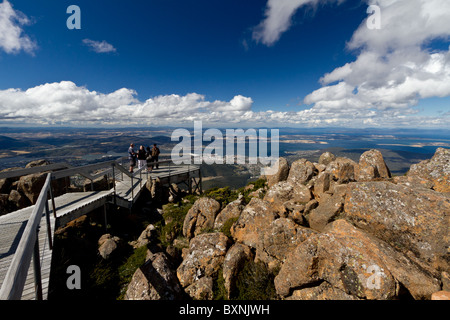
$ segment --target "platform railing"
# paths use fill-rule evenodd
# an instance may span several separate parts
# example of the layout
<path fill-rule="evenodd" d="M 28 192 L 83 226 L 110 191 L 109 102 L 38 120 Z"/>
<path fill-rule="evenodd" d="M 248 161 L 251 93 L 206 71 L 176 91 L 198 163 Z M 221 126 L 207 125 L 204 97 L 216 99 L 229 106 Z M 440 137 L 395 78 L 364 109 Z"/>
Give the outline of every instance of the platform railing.
<path fill-rule="evenodd" d="M 45 212 L 50 249 L 52 248 L 52 237 L 50 221 L 50 214 L 47 197 L 50 191 L 51 173 L 49 173 L 44 184 L 31 215 L 27 223 L 15 253 L 0 290 L 0 300 L 20 300 L 22 295 L 31 261 L 33 259 L 35 294 L 36 300 L 43 300 L 42 290 L 41 271 L 38 235 L 43 212 Z"/>

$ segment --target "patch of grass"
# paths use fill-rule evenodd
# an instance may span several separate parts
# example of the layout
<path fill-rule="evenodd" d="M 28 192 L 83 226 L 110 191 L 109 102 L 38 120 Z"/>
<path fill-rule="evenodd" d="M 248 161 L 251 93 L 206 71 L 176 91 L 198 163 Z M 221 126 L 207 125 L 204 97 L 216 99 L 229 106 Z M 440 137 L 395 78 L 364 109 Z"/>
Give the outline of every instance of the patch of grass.
<path fill-rule="evenodd" d="M 142 246 L 142 247 L 135 249 L 132 254 L 128 257 L 124 263 L 118 267 L 117 272 L 118 270 L 118 281 L 117 281 L 119 288 L 121 288 L 119 297 L 118 298 L 119 300 L 123 300 L 127 287 L 128 283 L 131 281 L 132 277 L 137 269 L 145 263 L 145 259 L 147 254 L 147 246 Z"/>
<path fill-rule="evenodd" d="M 220 231 L 225 234 L 228 238 L 232 238 L 231 232 L 231 228 L 234 223 L 238 220 L 238 217 L 234 217 L 236 218 L 231 218 L 226 221 L 223 225 Z"/>
<path fill-rule="evenodd" d="M 265 264 L 262 262 L 247 261 L 238 276 L 236 282 L 236 290 L 233 299 L 242 300 L 276 300 L 277 296 L 274 283 L 274 279 L 277 272 L 270 272 Z"/>
<path fill-rule="evenodd" d="M 225 287 L 225 281 L 223 277 L 223 268 L 221 267 L 218 272 L 217 277 L 214 277 L 213 288 L 213 299 L 216 300 L 228 300 L 228 296 L 227 291 Z"/>
<path fill-rule="evenodd" d="M 179 201 L 179 203 L 163 205 L 163 209 L 164 213 L 163 214 L 164 221 L 160 221 L 154 225 L 159 229 L 159 239 L 162 245 L 166 247 L 171 244 L 173 240 L 177 238 L 182 236 L 182 232 L 183 228 L 184 220 L 187 213 L 192 206 L 196 199 L 197 198 L 191 197 L 188 202 Z"/>

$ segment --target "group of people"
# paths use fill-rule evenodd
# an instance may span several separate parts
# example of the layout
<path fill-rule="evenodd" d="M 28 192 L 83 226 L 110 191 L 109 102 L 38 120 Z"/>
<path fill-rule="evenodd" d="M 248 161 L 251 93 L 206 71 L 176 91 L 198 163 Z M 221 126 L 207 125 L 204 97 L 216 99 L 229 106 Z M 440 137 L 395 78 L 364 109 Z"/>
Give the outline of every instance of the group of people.
<path fill-rule="evenodd" d="M 131 143 L 128 152 L 128 157 L 130 161 L 130 165 L 129 172 L 132 173 L 137 162 L 138 169 L 147 166 L 147 171 L 151 171 L 154 167 L 157 169 L 159 168 L 158 161 L 160 151 L 156 144 L 153 145 L 153 148 L 150 148 L 148 145 L 146 149 L 142 144 L 137 152 L 134 151 L 134 145 L 135 144 Z"/>

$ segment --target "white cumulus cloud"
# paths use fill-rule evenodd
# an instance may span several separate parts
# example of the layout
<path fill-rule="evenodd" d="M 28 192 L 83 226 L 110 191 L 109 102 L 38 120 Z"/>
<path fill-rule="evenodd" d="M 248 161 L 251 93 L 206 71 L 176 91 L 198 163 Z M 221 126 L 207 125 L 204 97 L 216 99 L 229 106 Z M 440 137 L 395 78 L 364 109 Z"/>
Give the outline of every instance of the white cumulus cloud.
<path fill-rule="evenodd" d="M 23 50 L 28 53 L 32 54 L 37 47 L 37 45 L 30 37 L 23 33 L 23 26 L 31 24 L 30 19 L 20 11 L 14 9 L 9 1 L 5 0 L 0 5 L 0 48 L 9 54 L 16 54 Z"/>
<path fill-rule="evenodd" d="M 122 125 L 141 124 L 176 124 L 199 120 L 211 122 L 230 122 L 241 121 L 241 117 L 249 118 L 249 113 L 253 102 L 251 98 L 238 95 L 229 101 L 206 101 L 204 94 L 190 93 L 183 96 L 175 94 L 152 97 L 144 101 L 140 101 L 135 90 L 123 88 L 107 94 L 89 90 L 70 81 L 62 81 L 53 83 L 48 83 L 24 90 L 11 88 L 6 90 L 0 90 L 0 122 L 15 122 L 41 124 L 118 124 Z"/>

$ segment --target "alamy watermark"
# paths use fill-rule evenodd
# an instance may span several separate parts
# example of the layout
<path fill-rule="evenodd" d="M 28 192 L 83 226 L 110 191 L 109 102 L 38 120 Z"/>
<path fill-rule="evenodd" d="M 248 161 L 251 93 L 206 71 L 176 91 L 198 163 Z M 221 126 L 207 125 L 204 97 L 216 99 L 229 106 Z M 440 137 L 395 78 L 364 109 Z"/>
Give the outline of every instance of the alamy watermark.
<path fill-rule="evenodd" d="M 366 11 L 366 12 L 371 15 L 367 18 L 366 23 L 367 28 L 371 30 L 380 30 L 381 28 L 381 9 L 378 5 L 374 4 L 370 4 Z M 373 0 L 372 3 L 374 2 Z"/>
<path fill-rule="evenodd" d="M 279 129 L 246 129 L 228 129 L 222 130 L 211 128 L 203 131 L 203 126 L 201 121 L 195 121 L 194 124 L 193 136 L 188 129 L 177 129 L 172 132 L 171 140 L 180 142 L 172 149 L 171 156 L 172 163 L 178 164 L 247 164 L 262 165 L 261 175 L 271 175 L 278 171 L 279 147 Z M 209 143 L 204 147 L 203 142 Z"/>

